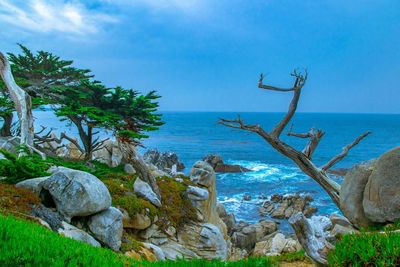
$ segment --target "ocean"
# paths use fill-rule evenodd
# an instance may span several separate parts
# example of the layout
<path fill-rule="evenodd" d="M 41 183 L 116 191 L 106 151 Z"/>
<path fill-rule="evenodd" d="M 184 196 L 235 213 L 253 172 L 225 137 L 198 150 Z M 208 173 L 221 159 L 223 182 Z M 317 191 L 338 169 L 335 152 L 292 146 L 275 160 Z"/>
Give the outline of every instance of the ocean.
<path fill-rule="evenodd" d="M 228 128 L 218 124 L 218 118 L 235 118 L 238 113 L 164 112 L 163 117 L 164 125 L 157 131 L 150 133 L 150 138 L 143 142 L 147 149 L 157 149 L 161 151 L 171 151 L 177 153 L 186 166 L 185 173 L 189 173 L 192 165 L 209 153 L 220 154 L 226 163 L 239 164 L 254 171 L 246 173 L 230 173 L 217 175 L 217 182 L 218 200 L 223 203 L 229 212 L 233 212 L 238 220 L 242 220 L 252 223 L 261 220 L 258 209 L 263 201 L 258 197 L 263 196 L 267 197 L 276 193 L 283 194 L 301 193 L 311 195 L 314 199 L 313 205 L 318 208 L 318 214 L 325 215 L 338 211 L 326 193 L 321 189 L 319 185 L 300 171 L 295 164 L 277 152 L 256 134 Z M 294 132 L 307 132 L 311 127 L 323 129 L 326 133 L 315 152 L 313 161 L 318 165 L 322 165 L 341 152 L 342 148 L 365 131 L 373 132 L 357 146 L 353 148 L 345 159 L 335 166 L 335 168 L 349 168 L 358 163 L 370 160 L 379 156 L 387 150 L 400 145 L 400 115 L 382 114 L 333 114 L 299 113 L 292 119 Z M 242 119 L 248 124 L 260 124 L 268 132 L 285 113 L 246 113 L 240 112 Z M 57 131 L 63 128 L 65 124 L 58 122 L 50 112 L 35 112 L 36 125 L 44 124 L 53 127 Z M 286 136 L 287 129 L 282 135 L 282 139 L 286 142 L 301 150 L 308 140 Z M 251 196 L 251 201 L 243 201 L 244 194 Z M 68 131 L 72 134 L 77 131 L 72 128 Z M 336 181 L 341 182 L 341 178 L 335 177 Z"/>

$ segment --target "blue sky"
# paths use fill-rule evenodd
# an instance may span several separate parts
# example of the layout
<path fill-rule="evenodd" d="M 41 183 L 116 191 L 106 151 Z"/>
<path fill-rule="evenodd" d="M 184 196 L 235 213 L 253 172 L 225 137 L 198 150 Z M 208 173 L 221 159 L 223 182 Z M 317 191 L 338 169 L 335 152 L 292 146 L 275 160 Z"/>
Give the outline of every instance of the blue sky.
<path fill-rule="evenodd" d="M 341 112 L 400 113 L 400 87 L 398 79 L 400 71 L 400 0 L 378 0 L 291 1 L 253 0 L 75 0 L 71 1 L 53 0 L 0 0 L 0 51 L 19 52 L 15 43 L 21 43 L 34 50 L 46 50 L 75 61 L 75 66 L 92 69 L 98 79 L 110 86 L 120 85 L 144 92 L 155 89 L 162 95 L 161 110 L 168 111 L 285 111 L 291 96 L 287 93 L 267 92 L 256 88 L 260 72 L 267 73 L 266 81 L 275 85 L 288 86 L 292 84 L 290 73 L 295 67 L 308 67 L 309 79 L 304 89 L 299 110 L 305 112 Z"/>

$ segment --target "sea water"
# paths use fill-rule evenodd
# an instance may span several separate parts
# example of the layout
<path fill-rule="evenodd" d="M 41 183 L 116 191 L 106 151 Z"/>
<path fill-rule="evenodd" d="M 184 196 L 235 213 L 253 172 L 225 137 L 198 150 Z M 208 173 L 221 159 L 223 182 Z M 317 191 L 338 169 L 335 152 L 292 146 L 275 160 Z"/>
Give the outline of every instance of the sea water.
<path fill-rule="evenodd" d="M 272 147 L 256 134 L 234 129 L 228 128 L 218 124 L 218 118 L 234 119 L 239 114 L 247 124 L 259 124 L 268 132 L 285 114 L 281 113 L 216 113 L 182 112 L 165 112 L 163 116 L 164 125 L 157 131 L 150 133 L 150 138 L 143 142 L 147 149 L 157 149 L 161 151 L 172 151 L 177 153 L 186 166 L 184 172 L 189 173 L 192 165 L 209 153 L 221 155 L 226 163 L 241 165 L 253 171 L 246 173 L 229 173 L 217 175 L 217 188 L 219 201 L 223 203 L 229 212 L 233 212 L 238 220 L 243 220 L 249 222 L 256 222 L 261 219 L 258 209 L 263 201 L 260 197 L 268 197 L 276 193 L 283 194 L 289 194 L 298 193 L 311 195 L 314 199 L 313 205 L 318 208 L 318 214 L 325 215 L 338 211 L 328 196 L 317 183 L 302 173 L 293 162 L 276 152 Z M 377 157 L 389 149 L 400 145 L 400 115 L 380 114 L 333 114 L 299 113 L 292 119 L 293 127 L 293 132 L 306 133 L 312 126 L 316 129 L 323 129 L 326 133 L 314 154 L 313 160 L 318 167 L 322 165 L 341 152 L 342 148 L 353 141 L 356 137 L 366 131 L 373 132 L 357 146 L 353 148 L 345 159 L 337 164 L 334 168 L 349 168 L 358 163 L 370 160 Z M 58 121 L 50 112 L 35 112 L 36 122 L 36 127 L 41 124 L 54 128 L 56 132 L 67 130 L 70 135 L 76 134 L 76 129 Z M 292 137 L 288 137 L 286 128 L 282 135 L 282 139 L 289 144 L 300 150 L 305 146 L 308 140 Z M 250 201 L 243 201 L 244 195 L 252 197 Z M 341 177 L 331 177 L 341 184 Z"/>

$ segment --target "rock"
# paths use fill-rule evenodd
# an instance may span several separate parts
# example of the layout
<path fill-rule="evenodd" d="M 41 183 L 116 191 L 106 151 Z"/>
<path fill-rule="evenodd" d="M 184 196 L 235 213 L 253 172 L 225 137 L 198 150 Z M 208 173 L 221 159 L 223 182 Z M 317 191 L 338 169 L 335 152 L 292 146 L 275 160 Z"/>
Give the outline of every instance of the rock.
<path fill-rule="evenodd" d="M 5 150 L 14 154 L 16 154 L 19 146 L 20 146 L 20 138 L 18 137 L 0 137 L 0 147 Z"/>
<path fill-rule="evenodd" d="M 352 227 L 352 225 L 347 218 L 344 217 L 338 214 L 333 213 L 333 214 L 330 215 L 330 218 L 329 218 L 333 226 L 338 225 L 340 225 L 344 227 Z"/>
<path fill-rule="evenodd" d="M 144 215 L 139 213 L 132 215 L 134 216 L 129 216 L 129 215 L 126 211 L 122 211 L 123 217 L 123 228 L 125 228 L 141 230 L 147 229 L 151 224 L 151 222 L 150 218 L 146 215 Z"/>
<path fill-rule="evenodd" d="M 158 207 L 161 207 L 161 203 L 157 196 L 153 191 L 149 184 L 143 181 L 139 178 L 136 178 L 134 185 L 134 191 L 138 196 L 143 198 L 149 201 L 154 205 Z"/>
<path fill-rule="evenodd" d="M 223 204 L 218 202 L 217 205 L 217 212 L 220 218 L 224 218 L 228 216 L 228 214 L 226 210 L 224 205 Z"/>
<path fill-rule="evenodd" d="M 400 146 L 385 153 L 379 158 L 378 158 L 370 175 L 364 191 L 363 206 L 366 217 L 376 223 L 387 223 L 394 222 L 400 219 Z"/>
<path fill-rule="evenodd" d="M 295 243 L 292 239 L 286 239 L 286 237 L 281 233 L 277 232 L 270 235 L 270 236 L 266 237 L 264 241 L 258 242 L 255 246 L 253 253 L 254 256 L 277 256 L 284 252 L 284 251 L 286 247 L 286 251 L 295 250 L 299 247 Z M 289 241 L 291 243 L 288 245 Z"/>
<path fill-rule="evenodd" d="M 49 177 L 48 175 L 48 177 L 44 177 L 36 178 L 25 180 L 16 184 L 16 187 L 20 188 L 24 188 L 29 190 L 36 194 L 37 195 L 39 195 L 42 189 L 42 187 L 41 183 L 51 177 Z"/>
<path fill-rule="evenodd" d="M 0 160 L 8 160 L 4 155 L 4 154 L 0 152 Z"/>
<path fill-rule="evenodd" d="M 199 258 L 199 257 L 196 253 L 182 245 L 174 241 L 170 241 L 166 243 L 160 246 L 159 246 L 162 250 L 166 258 L 166 259 L 170 260 L 183 259 L 183 258 L 188 259 Z"/>
<path fill-rule="evenodd" d="M 237 261 L 242 260 L 248 256 L 248 252 L 244 249 L 241 249 L 236 247 L 232 247 L 230 255 L 228 261 Z"/>
<path fill-rule="evenodd" d="M 307 206 L 304 210 L 303 212 L 306 217 L 308 218 L 310 217 L 318 211 L 318 209 L 316 207 L 312 206 Z"/>
<path fill-rule="evenodd" d="M 233 231 L 231 238 L 232 244 L 236 247 L 249 251 L 253 249 L 256 243 L 263 239 L 266 236 L 276 231 L 277 229 L 277 223 L 272 221 L 262 220 L 259 223 L 250 225 L 246 223 L 240 222 Z"/>
<path fill-rule="evenodd" d="M 189 248 L 202 258 L 209 259 L 215 259 L 226 260 L 229 254 L 228 251 L 228 246 L 223 234 L 218 227 L 212 224 L 207 223 L 203 224 L 188 224 L 184 226 L 183 230 L 178 233 L 178 237 L 179 243 Z"/>
<path fill-rule="evenodd" d="M 95 160 L 106 164 L 111 167 L 115 167 L 119 166 L 123 162 L 124 154 L 119 145 L 118 141 L 109 140 L 104 143 L 104 144 L 102 148 L 94 152 L 93 153 L 93 160 Z"/>
<path fill-rule="evenodd" d="M 91 232 L 95 237 L 107 246 L 116 251 L 118 251 L 121 245 L 122 231 L 123 233 L 122 213 L 117 209 L 113 207 L 108 209 L 90 217 L 88 222 L 88 226 Z"/>
<path fill-rule="evenodd" d="M 162 171 L 169 173 L 175 173 L 181 171 L 185 168 L 184 164 L 181 162 L 176 153 L 170 152 L 160 152 L 156 150 L 148 150 L 144 155 L 144 160 L 148 163 L 152 164 Z"/>
<path fill-rule="evenodd" d="M 136 174 L 136 171 L 131 164 L 125 164 L 124 167 L 124 171 L 129 174 Z"/>
<path fill-rule="evenodd" d="M 67 221 L 76 216 L 88 216 L 107 209 L 111 206 L 111 196 L 106 186 L 96 177 L 88 173 L 82 171 L 74 170 L 62 167 L 58 167 L 58 171 L 54 173 L 51 177 L 43 181 L 40 185 L 42 189 L 48 191 L 54 201 L 58 212 L 64 216 Z"/>
<path fill-rule="evenodd" d="M 227 231 L 227 227 L 218 215 L 217 206 L 216 177 L 215 173 L 210 165 L 205 162 L 200 161 L 195 163 L 191 170 L 190 176 L 190 180 L 195 184 L 197 188 L 193 187 L 189 187 L 188 189 L 192 196 L 194 196 L 194 189 L 196 192 L 196 197 L 191 197 L 192 204 L 196 208 L 197 212 L 198 221 L 200 222 L 212 224 L 217 226 L 226 239 L 228 239 Z M 208 191 L 208 196 L 206 199 L 206 194 L 204 190 Z"/>
<path fill-rule="evenodd" d="M 318 209 L 309 204 L 314 200 L 309 196 L 300 196 L 300 194 L 290 195 L 281 196 L 281 195 L 276 194 L 272 196 L 270 201 L 266 200 L 260 208 L 259 207 L 259 212 L 263 215 L 270 214 L 272 218 L 281 219 L 286 219 L 290 218 L 294 214 L 300 212 L 304 213 L 308 217 L 314 214 Z"/>
<path fill-rule="evenodd" d="M 372 172 L 374 163 L 369 161 L 367 164 L 358 165 L 353 168 L 347 173 L 341 186 L 340 197 L 340 208 L 344 215 L 354 224 L 358 227 L 366 227 L 372 225 L 373 223 L 365 214 L 363 204 L 364 192 L 368 179 Z"/>
<path fill-rule="evenodd" d="M 244 231 L 233 232 L 231 239 L 232 244 L 236 247 L 242 249 L 249 251 L 253 248 L 257 240 L 256 235 L 255 229 L 251 228 L 244 228 Z"/>
<path fill-rule="evenodd" d="M 353 228 L 349 227 L 341 226 L 343 225 L 335 224 L 333 228 L 330 233 L 330 235 L 336 238 L 336 239 L 340 239 L 343 235 L 352 234 L 356 232 Z"/>
<path fill-rule="evenodd" d="M 150 243 L 143 243 L 144 246 L 148 249 L 152 250 L 157 259 L 157 260 L 162 261 L 166 260 L 165 254 L 164 254 L 163 250 L 159 247 Z"/>
<path fill-rule="evenodd" d="M 186 192 L 189 198 L 190 199 L 196 201 L 203 200 L 207 200 L 209 197 L 209 193 L 207 189 L 205 189 L 198 187 L 192 186 L 188 186 Z"/>
<path fill-rule="evenodd" d="M 243 200 L 245 201 L 249 201 L 253 198 L 249 195 L 245 195 L 244 197 L 243 195 Z"/>
<path fill-rule="evenodd" d="M 59 234 L 69 238 L 89 244 L 94 247 L 101 247 L 100 243 L 90 235 L 87 233 L 65 222 L 62 222 L 62 228 L 58 229 Z"/>
<path fill-rule="evenodd" d="M 252 170 L 243 167 L 239 165 L 235 165 L 225 164 L 222 159 L 219 155 L 215 155 L 211 154 L 204 157 L 203 160 L 204 161 L 211 165 L 215 172 L 226 173 L 234 173 L 245 172 L 249 172 Z"/>
<path fill-rule="evenodd" d="M 53 231 L 58 231 L 58 229 L 62 228 L 63 220 L 64 218 L 58 213 L 42 205 L 34 205 L 32 209 L 32 215 L 36 217 L 41 219 L 47 223 Z"/>

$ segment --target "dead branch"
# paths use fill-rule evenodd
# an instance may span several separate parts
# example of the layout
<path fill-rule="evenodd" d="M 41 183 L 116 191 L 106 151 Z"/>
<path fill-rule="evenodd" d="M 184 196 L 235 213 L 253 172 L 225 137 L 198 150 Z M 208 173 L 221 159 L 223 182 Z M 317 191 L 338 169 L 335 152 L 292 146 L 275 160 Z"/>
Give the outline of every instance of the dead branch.
<path fill-rule="evenodd" d="M 306 174 L 317 182 L 327 193 L 338 207 L 340 206 L 340 185 L 329 177 L 326 173 L 324 169 L 321 169 L 314 165 L 311 158 L 319 142 L 325 133 L 321 130 L 317 130 L 311 129 L 308 133 L 302 134 L 293 133 L 291 128 L 288 135 L 303 138 L 311 138 L 302 152 L 298 151 L 294 148 L 280 140 L 279 138 L 282 132 L 292 118 L 296 110 L 302 89 L 305 84 L 308 75 L 306 70 L 304 75 L 295 71 L 291 75 L 296 78 L 292 88 L 285 89 L 262 84 L 265 76 L 261 75 L 258 86 L 260 88 L 274 91 L 287 92 L 293 92 L 294 94 L 287 113 L 284 117 L 270 132 L 266 132 L 260 125 L 247 125 L 238 115 L 238 118 L 233 120 L 223 119 L 219 119 L 219 124 L 223 125 L 230 128 L 239 129 L 256 133 L 261 137 L 280 153 L 289 158 Z M 347 155 L 349 149 L 358 144 L 359 141 L 367 135 L 365 134 L 352 143 L 350 147 L 345 150 L 342 157 L 338 157 L 331 166 L 340 159 Z"/>
<path fill-rule="evenodd" d="M 262 73 L 260 76 L 258 87 L 262 89 L 277 91 L 284 92 L 288 92 L 293 91 L 294 93 L 291 103 L 290 103 L 288 111 L 284 118 L 274 127 L 270 133 L 274 138 L 278 138 L 291 119 L 295 113 L 301 93 L 301 90 L 305 84 L 308 76 L 307 70 L 304 71 L 304 74 L 298 73 L 295 69 L 291 75 L 291 76 L 295 77 L 295 81 L 293 87 L 288 89 L 285 89 L 263 84 L 264 75 Z"/>
<path fill-rule="evenodd" d="M 313 154 L 317 147 L 322 137 L 324 136 L 325 132 L 319 129 L 315 131 L 315 129 L 311 128 L 309 132 L 303 134 L 297 133 L 293 133 L 292 131 L 293 127 L 293 123 L 287 134 L 289 136 L 291 136 L 301 138 L 310 138 L 305 147 L 302 151 L 303 154 L 307 156 L 307 158 L 311 159 Z"/>
<path fill-rule="evenodd" d="M 364 133 L 358 137 L 351 143 L 344 147 L 341 153 L 333 158 L 326 164 L 321 168 L 322 170 L 326 171 L 329 169 L 344 158 L 345 157 L 346 157 L 350 149 L 351 149 L 355 146 L 363 139 L 368 136 L 371 132 L 370 133 L 369 131 Z"/>

